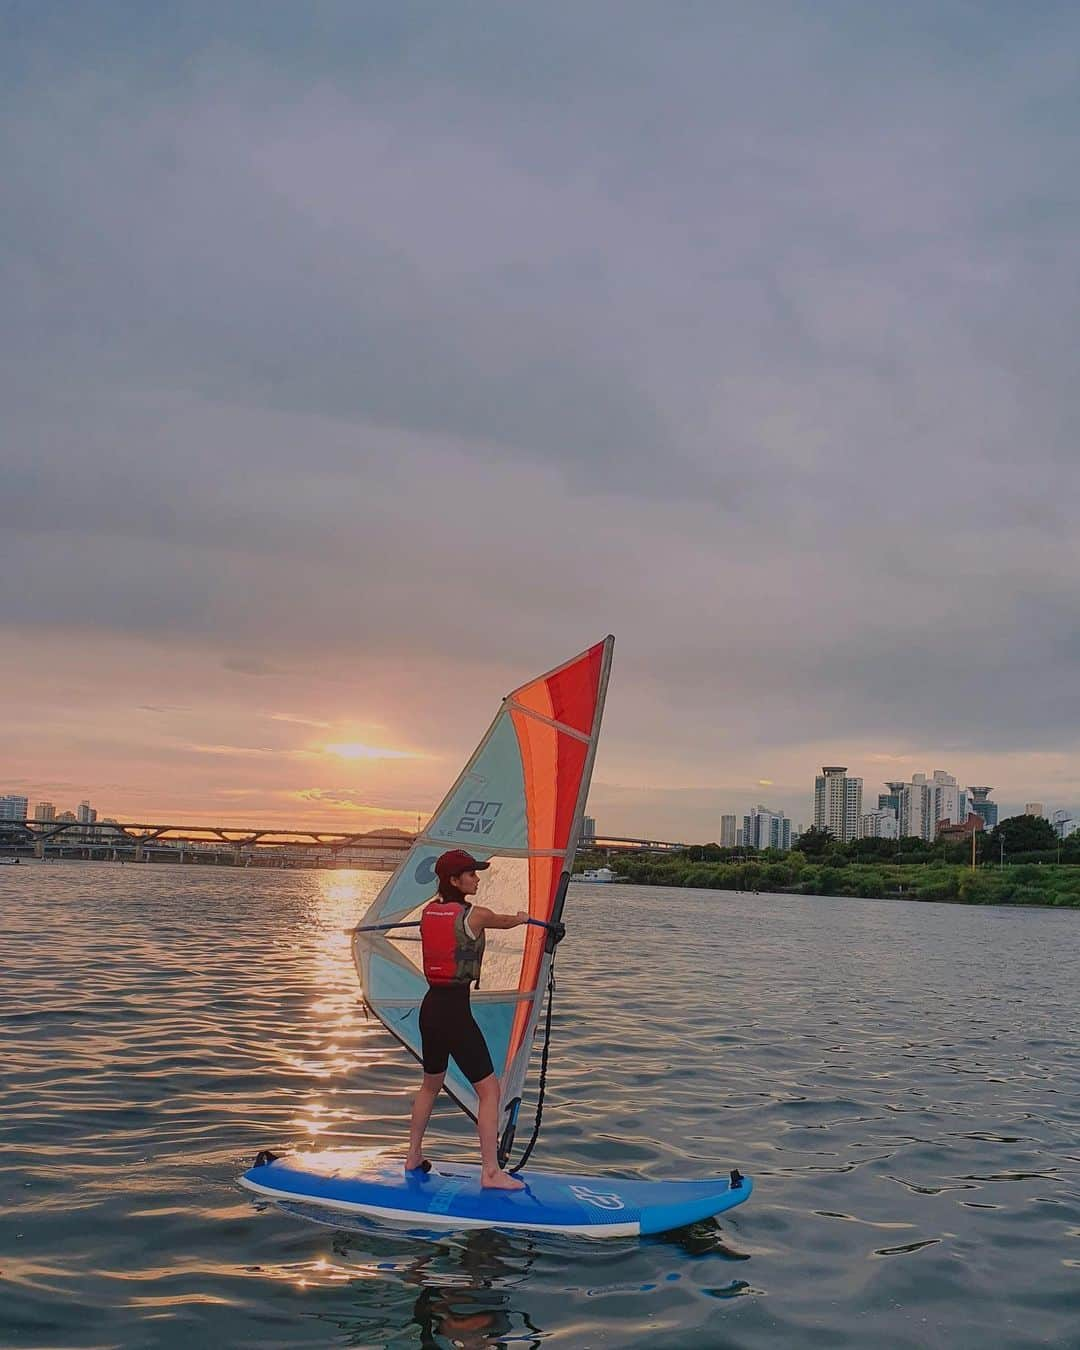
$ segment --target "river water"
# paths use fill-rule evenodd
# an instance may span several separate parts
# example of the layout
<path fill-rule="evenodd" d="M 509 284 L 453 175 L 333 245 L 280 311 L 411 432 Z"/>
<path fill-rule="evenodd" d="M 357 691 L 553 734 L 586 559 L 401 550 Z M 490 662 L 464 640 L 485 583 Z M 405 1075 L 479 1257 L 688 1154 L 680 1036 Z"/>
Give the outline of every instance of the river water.
<path fill-rule="evenodd" d="M 0 872 L 0 1345 L 24 1347 L 442 1346 L 649 1347 L 1008 1347 L 1080 1345 L 1080 1101 L 1078 912 L 577 885 L 568 900 L 539 1166 L 652 1178 L 706 1175 L 737 1166 L 756 1181 L 751 1201 L 718 1220 L 660 1238 L 595 1242 L 483 1231 L 425 1242 L 360 1227 L 313 1224 L 252 1199 L 234 1181 L 262 1146 L 401 1146 L 417 1066 L 361 1007 L 345 934 L 384 879 L 364 872 L 285 872 L 99 864 L 29 863 Z M 471 1157 L 470 1123 L 449 1103 L 437 1108 L 428 1145 L 433 1156 Z"/>

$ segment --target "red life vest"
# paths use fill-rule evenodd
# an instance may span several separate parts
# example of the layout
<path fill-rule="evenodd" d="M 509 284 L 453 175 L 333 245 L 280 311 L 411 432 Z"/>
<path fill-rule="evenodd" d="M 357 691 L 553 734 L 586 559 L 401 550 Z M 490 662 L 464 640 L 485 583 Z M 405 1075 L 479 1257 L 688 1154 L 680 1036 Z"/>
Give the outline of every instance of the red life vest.
<path fill-rule="evenodd" d="M 472 906 L 463 903 L 447 902 L 436 896 L 423 910 L 420 922 L 424 975 L 432 985 L 461 985 L 478 984 L 485 943 L 484 932 L 477 938 L 472 938 L 465 926 L 465 918 Z"/>

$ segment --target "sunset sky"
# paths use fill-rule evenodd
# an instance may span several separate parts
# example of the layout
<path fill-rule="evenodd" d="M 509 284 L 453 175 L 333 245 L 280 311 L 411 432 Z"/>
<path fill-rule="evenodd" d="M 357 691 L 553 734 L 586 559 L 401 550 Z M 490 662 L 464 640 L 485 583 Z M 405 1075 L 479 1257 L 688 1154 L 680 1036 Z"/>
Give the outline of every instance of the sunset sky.
<path fill-rule="evenodd" d="M 687 839 L 717 838 L 720 814 L 761 802 L 809 822 L 814 775 L 823 763 L 847 764 L 875 799 L 883 780 L 943 767 L 965 783 L 988 783 L 1006 815 L 1033 799 L 1080 813 L 1080 178 L 1079 9 L 1068 4 L 654 3 L 189 3 L 179 6 L 1 1 L 4 215 L 0 239 L 0 681 L 0 789 L 130 820 L 411 827 L 435 807 L 508 690 L 612 632 L 618 641 L 590 808 L 603 831 Z"/>

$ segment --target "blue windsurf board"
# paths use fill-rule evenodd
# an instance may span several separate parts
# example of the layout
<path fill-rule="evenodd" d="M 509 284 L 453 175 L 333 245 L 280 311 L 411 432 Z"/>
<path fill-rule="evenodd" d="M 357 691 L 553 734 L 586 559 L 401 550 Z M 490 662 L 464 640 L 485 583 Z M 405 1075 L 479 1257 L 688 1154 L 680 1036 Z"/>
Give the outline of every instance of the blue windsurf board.
<path fill-rule="evenodd" d="M 649 1181 L 567 1174 L 530 1169 L 519 1173 L 525 1189 L 511 1192 L 481 1187 L 478 1164 L 433 1163 L 430 1171 L 405 1171 L 402 1159 L 376 1150 L 330 1150 L 264 1156 L 238 1179 L 247 1189 L 273 1200 L 299 1202 L 401 1224 L 420 1225 L 427 1229 L 458 1230 L 487 1227 L 539 1231 L 595 1237 L 631 1236 L 663 1232 L 711 1217 L 746 1201 L 752 1190 L 751 1180 L 738 1174 L 701 1180 Z"/>

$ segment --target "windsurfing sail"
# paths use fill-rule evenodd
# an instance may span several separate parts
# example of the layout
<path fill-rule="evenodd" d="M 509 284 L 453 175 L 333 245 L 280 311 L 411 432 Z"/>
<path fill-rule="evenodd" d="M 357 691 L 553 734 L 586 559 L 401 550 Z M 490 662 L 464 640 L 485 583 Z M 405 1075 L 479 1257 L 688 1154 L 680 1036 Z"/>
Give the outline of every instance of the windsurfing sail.
<path fill-rule="evenodd" d="M 419 931 L 415 921 L 436 890 L 435 859 L 446 850 L 461 846 L 491 867 L 484 871 L 477 902 L 500 912 L 524 911 L 544 923 L 559 923 L 580 834 L 603 710 L 614 640 L 612 636 L 509 694 L 464 770 L 354 932 L 353 953 L 366 1003 L 393 1035 L 420 1060 L 419 1006 L 429 987 L 423 974 Z M 480 987 L 472 992 L 472 1009 L 486 1039 L 500 1084 L 502 1154 L 509 1152 L 554 948 L 544 927 L 525 925 L 509 930 L 488 930 Z M 474 1089 L 451 1059 L 444 1086 L 456 1102 L 475 1120 L 478 1102 Z"/>

